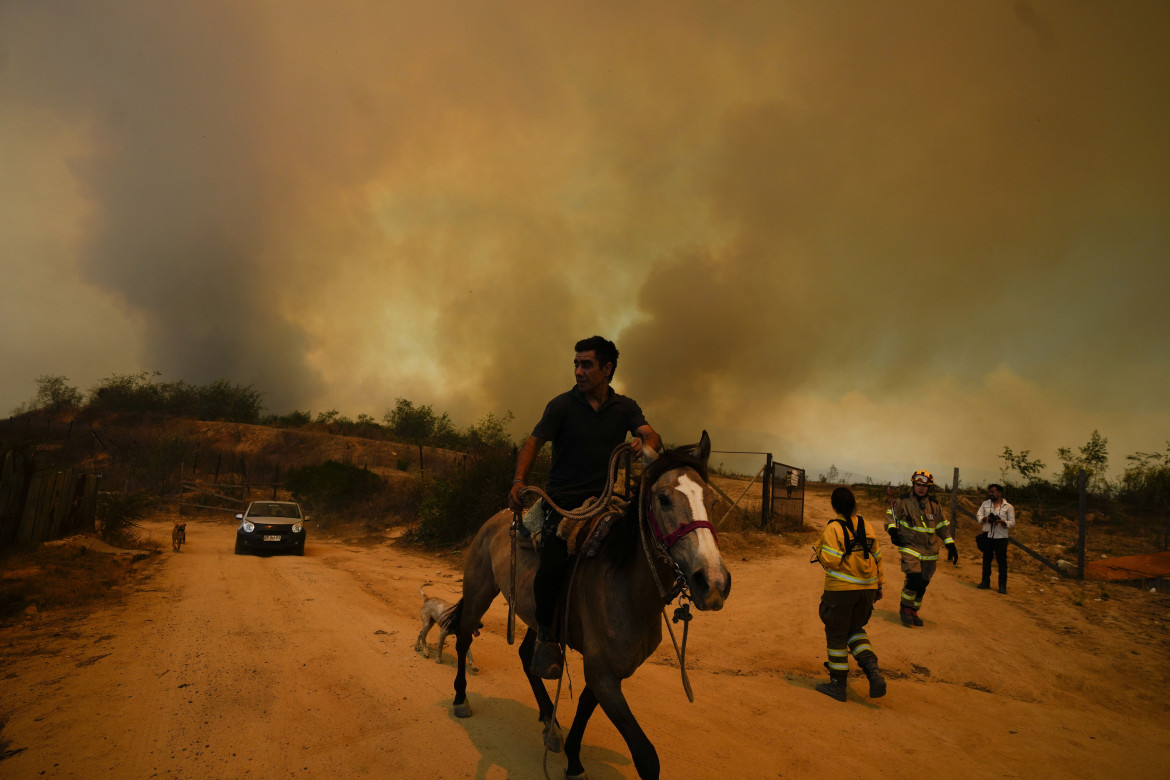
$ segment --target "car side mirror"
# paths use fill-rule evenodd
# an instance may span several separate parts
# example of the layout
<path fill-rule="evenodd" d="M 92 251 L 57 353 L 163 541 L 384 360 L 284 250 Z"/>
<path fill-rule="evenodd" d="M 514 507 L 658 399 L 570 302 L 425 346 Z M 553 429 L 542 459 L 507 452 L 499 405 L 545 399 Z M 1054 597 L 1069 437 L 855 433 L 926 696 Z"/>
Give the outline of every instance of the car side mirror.
<path fill-rule="evenodd" d="M 235 517 L 238 520 L 242 520 L 243 518 L 243 514 L 236 514 Z"/>
<path fill-rule="evenodd" d="M 311 516 L 307 515 L 305 515 L 302 520 L 307 522 L 307 521 L 311 520 Z"/>

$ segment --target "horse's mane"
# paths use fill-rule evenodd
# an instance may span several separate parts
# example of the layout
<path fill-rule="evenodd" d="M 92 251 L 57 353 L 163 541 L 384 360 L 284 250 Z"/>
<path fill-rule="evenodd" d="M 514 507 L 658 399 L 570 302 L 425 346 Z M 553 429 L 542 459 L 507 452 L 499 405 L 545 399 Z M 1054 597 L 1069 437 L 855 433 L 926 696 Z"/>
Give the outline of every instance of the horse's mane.
<path fill-rule="evenodd" d="M 640 484 L 635 485 L 623 517 L 615 521 L 602 547 L 604 553 L 612 564 L 619 566 L 628 563 L 630 556 L 641 547 L 638 525 L 639 509 L 642 485 L 653 485 L 666 471 L 681 467 L 690 467 L 697 471 L 705 482 L 708 478 L 707 463 L 691 455 L 692 447 L 682 447 L 663 452 L 645 468 Z"/>

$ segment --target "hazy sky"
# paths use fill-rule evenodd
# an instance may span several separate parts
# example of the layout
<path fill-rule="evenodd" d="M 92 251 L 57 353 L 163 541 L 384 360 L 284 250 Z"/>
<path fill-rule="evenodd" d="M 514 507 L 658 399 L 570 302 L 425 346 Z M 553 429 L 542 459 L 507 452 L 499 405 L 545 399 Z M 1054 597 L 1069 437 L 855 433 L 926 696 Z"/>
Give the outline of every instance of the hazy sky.
<path fill-rule="evenodd" d="M 0 0 L 0 414 L 31 398 L 39 374 L 64 375 L 83 391 L 109 375 L 158 369 L 164 381 L 226 379 L 263 390 L 269 410 L 382 414 L 400 396 L 450 412 L 456 424 L 513 411 L 517 436 L 529 432 L 550 396 L 571 387 L 572 343 L 596 332 L 618 341 L 617 388 L 635 397 L 668 442 L 688 443 L 708 428 L 717 450 L 764 450 L 815 473 L 832 463 L 859 476 L 904 480 L 914 468 L 996 477 L 1005 443 L 1054 463 L 1056 447 L 1082 445 L 1095 428 L 1108 437 L 1114 466 L 1135 450 L 1162 450 L 1170 438 L 1170 250 L 1170 3 L 1003 0 L 996 2 L 385 2 L 129 2 Z"/>

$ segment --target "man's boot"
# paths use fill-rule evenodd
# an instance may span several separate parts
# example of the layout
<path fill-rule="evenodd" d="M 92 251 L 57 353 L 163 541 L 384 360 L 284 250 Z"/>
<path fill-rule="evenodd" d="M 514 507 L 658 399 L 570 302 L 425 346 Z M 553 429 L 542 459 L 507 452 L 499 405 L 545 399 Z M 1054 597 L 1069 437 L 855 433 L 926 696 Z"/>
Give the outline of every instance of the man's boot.
<path fill-rule="evenodd" d="M 886 691 L 886 683 L 879 669 L 876 657 L 867 655 L 863 660 L 859 660 L 859 664 L 864 672 L 869 682 L 869 698 L 879 698 L 885 695 Z"/>
<path fill-rule="evenodd" d="M 534 647 L 529 669 L 531 675 L 548 680 L 557 680 L 561 677 L 563 663 L 560 645 L 550 638 L 550 632 L 546 629 L 538 629 L 536 641 Z"/>
<path fill-rule="evenodd" d="M 917 608 L 913 608 L 909 610 L 911 618 L 913 625 L 920 627 L 924 625 L 923 620 L 919 616 Z"/>
<path fill-rule="evenodd" d="M 998 592 L 1001 594 L 1006 594 L 1007 592 L 1006 580 L 1000 580 L 998 588 Z"/>
<path fill-rule="evenodd" d="M 913 617 L 913 610 L 908 607 L 902 606 L 900 612 L 900 617 L 903 624 L 907 626 L 913 627 L 915 624 Z"/>
<path fill-rule="evenodd" d="M 838 701 L 845 702 L 847 699 L 847 677 L 848 673 L 845 671 L 838 671 L 829 669 L 830 682 L 826 683 L 818 683 L 815 687 L 817 691 L 825 694 Z M 828 663 L 824 664 L 828 669 Z"/>
<path fill-rule="evenodd" d="M 977 589 L 989 589 L 990 585 L 989 581 L 985 579 L 977 585 Z"/>

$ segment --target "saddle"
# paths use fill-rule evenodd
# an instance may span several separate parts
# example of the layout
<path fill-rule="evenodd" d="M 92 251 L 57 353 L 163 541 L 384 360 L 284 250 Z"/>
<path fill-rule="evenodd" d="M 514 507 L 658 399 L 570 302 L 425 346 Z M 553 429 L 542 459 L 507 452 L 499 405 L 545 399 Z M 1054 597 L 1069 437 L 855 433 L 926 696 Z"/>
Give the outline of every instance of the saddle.
<path fill-rule="evenodd" d="M 562 518 L 557 530 L 557 536 L 565 540 L 570 555 L 575 555 L 579 553 L 585 557 L 592 557 L 596 555 L 602 543 L 609 533 L 614 522 L 625 514 L 629 501 L 615 495 L 611 497 L 609 505 L 593 517 L 584 519 Z M 592 496 L 582 506 L 582 510 L 596 507 L 597 499 Z"/>
<path fill-rule="evenodd" d="M 590 518 L 577 518 L 563 517 L 557 527 L 557 536 L 566 541 L 569 555 L 575 555 L 579 553 L 585 557 L 592 557 L 596 555 L 609 532 L 615 520 L 625 514 L 629 501 L 618 496 L 612 496 L 607 509 Z M 540 499 L 523 514 L 520 535 L 531 538 L 535 550 L 540 551 L 540 538 L 544 522 L 550 510 L 543 499 Z M 598 499 L 592 496 L 582 505 L 581 509 L 588 509 L 595 506 Z"/>

